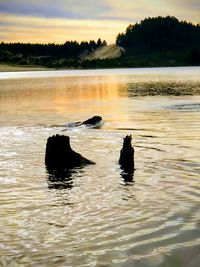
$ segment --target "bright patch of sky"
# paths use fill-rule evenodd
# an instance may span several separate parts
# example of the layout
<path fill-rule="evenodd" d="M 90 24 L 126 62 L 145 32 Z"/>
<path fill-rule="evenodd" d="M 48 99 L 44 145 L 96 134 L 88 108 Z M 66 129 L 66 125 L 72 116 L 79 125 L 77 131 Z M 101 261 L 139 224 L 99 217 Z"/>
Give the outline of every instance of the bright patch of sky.
<path fill-rule="evenodd" d="M 131 23 L 139 22 L 146 17 L 171 15 L 176 17 L 180 20 L 186 20 L 195 23 L 200 23 L 200 0 L 194 0 L 189 1 L 183 0 L 135 0 L 133 1 L 127 0 L 48 0 L 44 1 L 38 0 L 0 0 L 0 41 L 11 42 L 38 42 L 42 43 L 49 42 L 62 43 L 68 40 L 77 40 L 77 41 L 94 39 L 95 41 L 99 38 L 104 39 L 109 43 L 114 43 L 116 36 L 119 32 L 125 31 L 126 27 Z"/>

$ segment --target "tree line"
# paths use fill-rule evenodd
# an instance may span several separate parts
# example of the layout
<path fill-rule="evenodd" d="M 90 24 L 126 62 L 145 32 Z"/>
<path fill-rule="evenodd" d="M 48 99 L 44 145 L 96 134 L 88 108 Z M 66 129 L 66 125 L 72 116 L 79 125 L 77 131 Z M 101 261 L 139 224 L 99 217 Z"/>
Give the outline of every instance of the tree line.
<path fill-rule="evenodd" d="M 124 33 L 119 33 L 116 39 L 116 44 L 122 47 L 126 50 L 126 59 L 131 63 L 149 65 L 147 64 L 162 65 L 200 65 L 200 24 L 195 25 L 189 22 L 184 21 L 180 21 L 176 18 L 172 16 L 163 17 L 159 16 L 160 17 L 147 18 L 138 23 L 129 25 Z"/>
<path fill-rule="evenodd" d="M 179 21 L 177 18 L 169 16 L 165 17 L 162 17 L 158 17 L 150 18 L 143 19 L 140 23 L 132 24 L 127 27 L 126 32 L 118 35 L 116 40 L 116 44 L 125 48 L 130 53 L 138 53 L 138 52 L 147 54 L 153 52 L 183 51 L 189 48 L 195 48 L 200 47 L 200 24 L 194 25 L 185 21 Z"/>
<path fill-rule="evenodd" d="M 46 44 L 0 43 L 0 62 L 25 65 L 41 65 L 49 67 L 95 68 L 116 67 L 137 67 L 172 66 L 195 65 L 200 65 L 200 24 L 195 25 L 189 22 L 184 21 L 180 21 L 176 18 L 172 16 L 160 17 L 146 18 L 139 23 L 129 25 L 124 33 L 118 34 L 116 38 L 116 44 L 124 49 L 125 53 L 119 58 L 115 59 L 107 59 L 87 60 L 84 56 L 89 54 L 97 48 L 106 45 L 106 41 L 100 39 L 96 42 L 92 40 L 88 42 L 67 41 L 63 44 Z"/>
<path fill-rule="evenodd" d="M 100 37 L 96 42 L 92 40 L 88 42 L 86 41 L 79 42 L 75 41 L 67 41 L 63 44 L 55 44 L 53 43 L 47 44 L 15 43 L 3 43 L 5 42 L 0 43 L 0 62 L 15 63 L 21 65 L 32 64 L 49 66 L 54 66 L 54 67 L 71 63 L 72 64 L 74 60 L 81 60 L 81 57 L 90 53 L 94 50 L 102 46 L 108 45 L 105 40 L 101 41 Z"/>

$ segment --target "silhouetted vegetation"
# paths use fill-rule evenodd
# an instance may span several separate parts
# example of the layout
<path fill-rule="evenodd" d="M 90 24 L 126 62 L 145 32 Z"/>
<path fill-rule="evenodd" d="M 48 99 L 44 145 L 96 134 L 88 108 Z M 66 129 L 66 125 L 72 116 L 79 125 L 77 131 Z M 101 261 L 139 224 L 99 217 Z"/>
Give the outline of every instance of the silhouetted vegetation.
<path fill-rule="evenodd" d="M 80 43 L 76 41 L 68 41 L 63 44 L 34 44 L 26 43 L 28 44 L 20 43 L 3 43 L 3 41 L 0 45 L 0 62 L 9 63 L 20 65 L 40 65 L 50 67 L 62 67 L 66 66 L 71 67 L 77 67 L 83 56 L 88 54 L 97 48 L 102 46 L 107 45 L 106 40 L 102 41 L 99 38 L 96 43 L 93 39 L 89 42 L 84 41 Z"/>
<path fill-rule="evenodd" d="M 144 67 L 167 66 L 200 65 L 200 24 L 196 25 L 184 21 L 180 21 L 174 17 L 167 16 L 167 17 L 146 18 L 139 23 L 128 26 L 125 33 L 119 33 L 116 39 L 116 44 L 124 48 L 125 52 L 120 58 L 110 59 L 104 59 L 88 60 L 84 58 L 97 48 L 107 44 L 99 38 L 97 42 L 93 41 L 87 42 L 68 41 L 63 44 L 46 44 L 0 43 L 0 62 L 5 63 L 19 65 L 37 65 L 56 68 L 98 68 L 131 67 Z"/>
<path fill-rule="evenodd" d="M 116 44 L 123 47 L 126 51 L 127 64 L 146 66 L 163 65 L 171 66 L 176 65 L 200 65 L 200 25 L 194 25 L 185 21 L 180 21 L 174 17 L 167 16 L 168 17 L 147 18 L 140 22 L 133 25 L 128 26 L 125 33 L 122 33 L 117 36 Z"/>
<path fill-rule="evenodd" d="M 138 24 L 133 25 L 129 25 L 127 29 L 125 34 L 118 34 L 116 42 L 120 46 L 121 46 L 127 49 L 131 53 L 140 52 L 144 53 L 157 52 L 165 52 L 183 50 L 200 46 L 200 25 L 194 25 L 185 21 L 180 22 L 174 17 L 167 16 L 167 17 L 146 18 Z"/>

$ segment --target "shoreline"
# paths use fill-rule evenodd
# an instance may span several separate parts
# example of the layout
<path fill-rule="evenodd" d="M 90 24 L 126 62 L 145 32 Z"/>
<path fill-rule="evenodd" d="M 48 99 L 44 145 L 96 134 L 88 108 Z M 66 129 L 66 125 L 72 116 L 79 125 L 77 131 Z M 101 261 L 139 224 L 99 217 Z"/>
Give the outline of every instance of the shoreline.
<path fill-rule="evenodd" d="M 199 81 L 200 67 L 188 67 L 184 66 L 182 67 L 167 67 L 135 68 L 127 68 L 93 69 L 52 69 L 43 69 L 42 72 L 39 68 L 35 68 L 33 72 L 30 68 L 25 71 L 16 71 L 0 72 L 0 80 L 10 79 L 33 78 L 41 78 L 72 77 L 82 77 L 91 76 L 95 77 L 110 76 L 127 76 L 132 75 L 141 79 L 143 79 L 144 74 L 149 80 L 148 76 L 152 78 L 152 76 L 159 75 L 166 79 L 166 76 L 171 79 L 175 79 L 174 78 L 177 74 L 185 80 L 194 80 Z"/>
<path fill-rule="evenodd" d="M 50 68 L 41 66 L 31 65 L 21 65 L 23 66 L 16 65 L 12 65 L 0 63 L 0 73 L 17 72 L 21 72 L 40 71 L 67 71 L 74 70 L 72 71 L 89 70 L 102 70 L 109 69 L 107 70 L 120 69 L 151 69 L 170 68 L 187 68 L 185 67 L 191 68 L 196 67 L 200 67 L 200 66 L 183 65 L 183 66 L 178 65 L 176 66 L 154 66 L 148 67 L 150 66 L 143 67 L 145 66 L 137 67 L 110 67 L 110 68 L 105 66 L 105 68 L 66 68 Z"/>
<path fill-rule="evenodd" d="M 41 71 L 56 70 L 53 68 L 49 68 L 41 66 L 24 65 L 21 66 L 17 65 L 13 65 L 5 64 L 1 63 L 0 66 L 0 72 L 10 72 L 27 71 Z"/>

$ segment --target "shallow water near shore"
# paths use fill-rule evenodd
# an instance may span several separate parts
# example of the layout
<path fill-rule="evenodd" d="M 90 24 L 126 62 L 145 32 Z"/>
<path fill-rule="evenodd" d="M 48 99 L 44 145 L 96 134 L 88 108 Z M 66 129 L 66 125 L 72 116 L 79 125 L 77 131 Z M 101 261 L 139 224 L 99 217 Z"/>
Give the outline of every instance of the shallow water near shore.
<path fill-rule="evenodd" d="M 176 68 L 80 71 L 24 73 L 0 74 L 0 116 L 1 120 L 0 135 L 0 185 L 0 266 L 141 266 L 199 267 L 200 261 L 200 140 L 200 67 L 192 68 Z M 72 148 L 97 164 L 75 169 L 66 177 L 53 177 L 47 173 L 44 165 L 45 147 L 47 138 L 54 134 L 70 135 Z M 135 151 L 135 160 L 136 170 L 132 180 L 123 175 L 118 165 L 119 153 L 122 146 L 123 137 L 128 134 L 132 134 Z M 85 120 L 94 115 L 101 115 L 106 123 L 99 129 L 88 129 L 83 127 L 75 129 L 67 129 L 63 126 L 68 122 Z"/>

